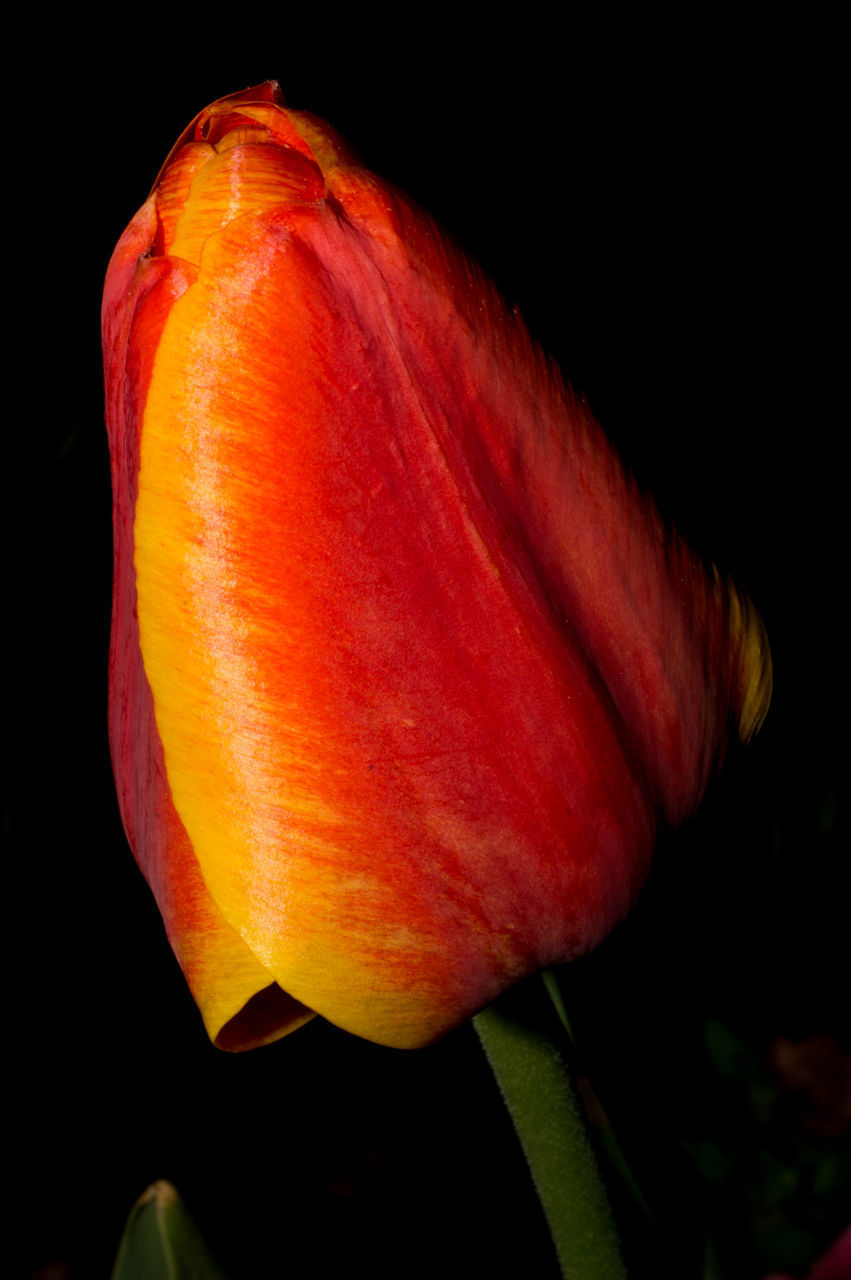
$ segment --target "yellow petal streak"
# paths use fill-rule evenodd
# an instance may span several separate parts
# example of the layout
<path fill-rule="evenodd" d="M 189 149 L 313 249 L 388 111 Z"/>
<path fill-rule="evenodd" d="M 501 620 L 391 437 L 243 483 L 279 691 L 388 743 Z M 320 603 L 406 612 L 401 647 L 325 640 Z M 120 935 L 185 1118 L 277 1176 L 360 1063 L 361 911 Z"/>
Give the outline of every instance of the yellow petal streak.
<path fill-rule="evenodd" d="M 740 656 L 741 685 L 738 698 L 739 712 L 737 728 L 739 739 L 745 744 L 758 732 L 768 711 L 772 696 L 773 668 L 766 630 L 761 618 L 748 597 L 740 593 L 733 584 L 728 584 L 728 592 L 731 642 L 738 648 Z"/>
<path fill-rule="evenodd" d="M 321 198 L 324 184 L 318 169 L 310 160 L 292 149 L 254 142 L 227 145 L 221 154 L 216 154 L 194 174 L 183 210 L 177 220 L 170 254 L 198 264 L 207 238 L 238 217 L 267 209 L 283 202 L 308 202 Z"/>

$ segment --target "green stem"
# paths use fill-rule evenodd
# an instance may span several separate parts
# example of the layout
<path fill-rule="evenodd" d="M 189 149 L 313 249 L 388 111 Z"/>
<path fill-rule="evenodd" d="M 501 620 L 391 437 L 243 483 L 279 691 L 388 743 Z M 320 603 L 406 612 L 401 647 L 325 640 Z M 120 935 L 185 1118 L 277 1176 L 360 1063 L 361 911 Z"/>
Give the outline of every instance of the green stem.
<path fill-rule="evenodd" d="M 522 986 L 476 1016 L 473 1021 L 521 1142 L 553 1239 L 564 1280 L 627 1280 L 609 1204 L 587 1132 L 583 1109 L 565 1058 L 545 1018 L 530 1010 Z"/>

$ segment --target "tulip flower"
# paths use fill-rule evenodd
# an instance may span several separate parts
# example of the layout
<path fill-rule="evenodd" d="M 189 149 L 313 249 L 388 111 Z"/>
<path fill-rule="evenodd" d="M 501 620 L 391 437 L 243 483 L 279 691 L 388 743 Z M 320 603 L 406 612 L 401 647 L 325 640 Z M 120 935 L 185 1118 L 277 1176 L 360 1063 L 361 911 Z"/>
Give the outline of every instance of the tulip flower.
<path fill-rule="evenodd" d="M 310 114 L 289 110 L 272 82 L 214 102 L 186 129 L 113 254 L 105 286 L 103 329 L 115 520 L 115 575 L 110 674 L 110 739 L 123 822 L 212 1039 L 230 1050 L 270 1041 L 319 1014 L 356 1034 L 393 1047 L 425 1045 L 470 1016 L 522 976 L 593 949 L 629 910 L 646 876 L 660 822 L 676 825 L 694 811 L 731 738 L 749 739 L 766 713 L 771 667 L 762 624 L 748 599 L 681 541 L 625 471 L 595 422 L 481 273 L 414 202 L 367 171 L 333 130 Z"/>

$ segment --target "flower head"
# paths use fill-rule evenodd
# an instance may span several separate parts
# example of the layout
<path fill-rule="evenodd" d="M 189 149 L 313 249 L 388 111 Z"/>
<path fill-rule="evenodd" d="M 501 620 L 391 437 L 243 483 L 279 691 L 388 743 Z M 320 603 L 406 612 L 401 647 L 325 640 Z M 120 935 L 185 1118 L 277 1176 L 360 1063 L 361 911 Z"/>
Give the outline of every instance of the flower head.
<path fill-rule="evenodd" d="M 522 975 L 593 948 L 629 909 L 646 874 L 659 821 L 679 822 L 695 808 L 731 734 L 749 739 L 768 707 L 771 668 L 762 625 L 747 599 L 685 546 L 631 481 L 591 417 L 478 270 L 413 202 L 365 170 L 327 124 L 287 108 L 274 83 L 214 102 L 185 131 L 110 261 L 103 308 L 108 422 L 114 481 L 116 565 L 111 671 L 111 743 L 123 820 L 211 1036 L 231 1049 L 275 1039 L 317 1012 L 355 1033 L 393 1046 L 423 1045 L 471 1014 Z"/>

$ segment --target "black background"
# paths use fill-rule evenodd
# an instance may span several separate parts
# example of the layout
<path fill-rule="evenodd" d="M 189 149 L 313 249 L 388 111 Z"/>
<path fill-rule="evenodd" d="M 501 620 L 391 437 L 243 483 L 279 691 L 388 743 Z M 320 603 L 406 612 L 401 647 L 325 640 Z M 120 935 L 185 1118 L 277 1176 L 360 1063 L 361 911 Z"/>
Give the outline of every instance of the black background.
<path fill-rule="evenodd" d="M 9 470 L 13 656 L 7 668 L 14 710 L 9 796 L 10 1060 L 20 1082 L 9 1098 L 23 1137 L 12 1156 L 19 1199 L 13 1229 L 23 1276 L 106 1276 L 131 1202 L 156 1177 L 174 1180 L 231 1277 L 556 1276 L 544 1229 L 500 1101 L 469 1026 L 424 1052 L 399 1053 L 358 1041 L 319 1021 L 273 1047 L 233 1058 L 210 1047 L 120 829 L 104 730 L 111 560 L 108 466 L 102 422 L 98 310 L 106 259 L 178 133 L 209 100 L 273 76 L 291 104 L 323 115 L 354 143 L 367 165 L 418 198 L 484 265 L 595 412 L 667 516 L 750 591 L 768 626 L 776 667 L 775 703 L 759 741 L 733 759 L 695 822 L 662 842 L 656 868 L 635 915 L 594 955 L 564 976 L 583 1060 L 664 1227 L 665 1247 L 648 1239 L 623 1207 L 639 1274 L 697 1277 L 704 1227 L 715 1233 L 727 1276 L 749 1280 L 782 1266 L 799 1275 L 842 1226 L 835 1185 L 814 1186 L 813 1168 L 833 1168 L 843 1135 L 811 1133 L 806 1097 L 785 1091 L 770 1070 L 773 1043 L 822 1035 L 849 1049 L 842 992 L 848 972 L 847 863 L 841 832 L 846 717 L 844 400 L 840 395 L 839 150 L 830 30 L 704 25 L 597 29 L 537 22 L 534 6 L 508 24 L 468 30 L 429 9 L 381 22 L 321 12 L 293 23 L 253 10 L 176 32 L 170 23 L 103 29 L 92 47 L 52 24 L 49 55 L 23 56 L 6 107 L 13 224 L 5 268 L 24 284 L 15 311 L 10 383 L 25 382 L 9 437 L 35 443 L 35 458 Z"/>

